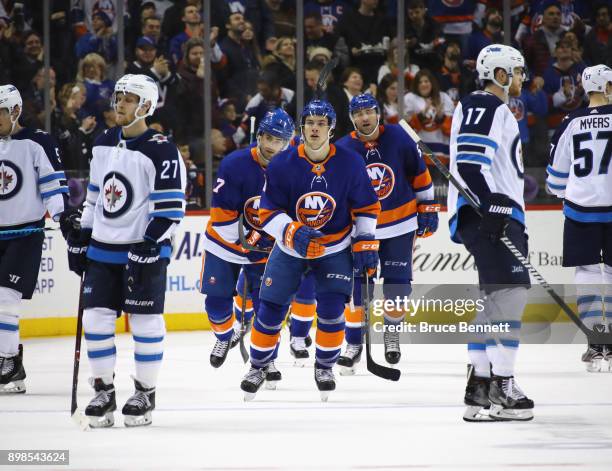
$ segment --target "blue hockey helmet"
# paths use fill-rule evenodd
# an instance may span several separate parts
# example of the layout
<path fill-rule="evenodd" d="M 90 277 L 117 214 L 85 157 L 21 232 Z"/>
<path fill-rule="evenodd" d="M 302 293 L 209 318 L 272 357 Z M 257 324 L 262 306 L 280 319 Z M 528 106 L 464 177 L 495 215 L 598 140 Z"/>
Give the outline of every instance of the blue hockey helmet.
<path fill-rule="evenodd" d="M 289 141 L 293 136 L 295 128 L 292 118 L 281 108 L 278 108 L 273 111 L 268 113 L 259 124 L 257 135 L 266 133 L 284 140 Z"/>
<path fill-rule="evenodd" d="M 305 120 L 307 116 L 323 116 L 328 118 L 328 122 L 330 127 L 330 131 L 335 129 L 336 123 L 336 114 L 332 106 L 329 102 L 322 100 L 317 99 L 313 99 L 305 106 L 302 112 L 301 117 L 301 125 L 304 125 Z"/>
<path fill-rule="evenodd" d="M 377 113 L 380 113 L 380 108 L 378 103 L 374 96 L 365 92 L 364 94 L 357 95 L 352 98 L 349 105 L 349 114 L 352 116 L 353 113 L 362 109 L 376 109 Z"/>

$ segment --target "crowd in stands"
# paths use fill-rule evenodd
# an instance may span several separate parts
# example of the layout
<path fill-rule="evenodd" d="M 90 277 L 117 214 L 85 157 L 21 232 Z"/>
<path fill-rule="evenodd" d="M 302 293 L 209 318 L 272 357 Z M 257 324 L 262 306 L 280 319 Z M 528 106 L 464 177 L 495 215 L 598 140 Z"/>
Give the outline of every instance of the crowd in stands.
<path fill-rule="evenodd" d="M 270 110 L 280 106 L 296 117 L 296 62 L 304 60 L 304 103 L 311 99 L 320 70 L 334 57 L 340 59 L 324 97 L 334 106 L 338 117 L 334 140 L 354 130 L 347 111 L 350 98 L 365 91 L 374 94 L 380 103 L 383 123 L 395 123 L 405 117 L 439 156 L 447 159 L 452 114 L 458 99 L 479 87 L 474 66 L 479 51 L 488 44 L 504 41 L 502 0 L 465 0 L 459 3 L 440 0 L 405 0 L 405 70 L 398 71 L 397 0 L 304 0 L 304 25 L 296 25 L 295 0 L 210 0 L 211 12 L 210 36 L 204 39 L 203 0 L 50 0 L 51 128 L 60 145 L 66 168 L 87 174 L 92 145 L 98 135 L 116 123 L 110 100 L 119 70 L 149 75 L 159 86 L 159 104 L 148 124 L 175 139 L 189 170 L 190 204 L 195 207 L 202 203 L 204 155 L 204 41 L 210 42 L 212 78 L 211 97 L 213 172 L 227 153 L 249 142 L 249 117 L 254 116 L 257 122 Z M 523 51 L 528 67 L 528 80 L 521 96 L 508 103 L 519 122 L 526 167 L 545 167 L 549 138 L 565 114 L 587 103 L 580 79 L 584 67 L 601 63 L 612 65 L 612 43 L 611 0 L 511 0 L 511 44 Z M 24 98 L 22 125 L 44 128 L 43 11 L 40 0 L 0 0 L 0 82 L 16 84 Z M 120 1 L 124 2 L 124 44 L 118 44 L 117 8 Z M 305 52 L 303 59 L 296 56 L 296 27 L 304 30 Z M 119 51 L 123 46 L 125 61 L 122 68 L 118 63 Z M 398 80 L 403 80 L 405 96 L 398 96 Z M 399 115 L 399 101 L 403 101 L 404 117 Z"/>

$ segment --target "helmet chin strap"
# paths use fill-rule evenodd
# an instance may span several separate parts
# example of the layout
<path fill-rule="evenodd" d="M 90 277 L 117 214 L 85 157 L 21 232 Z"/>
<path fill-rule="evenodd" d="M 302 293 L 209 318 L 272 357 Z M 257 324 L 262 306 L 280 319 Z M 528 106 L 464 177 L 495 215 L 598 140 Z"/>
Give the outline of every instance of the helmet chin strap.
<path fill-rule="evenodd" d="M 0 138 L 5 139 L 6 139 L 10 138 L 13 134 L 15 130 L 15 128 L 18 123 L 19 118 L 21 114 L 21 108 L 16 118 L 14 120 L 13 117 L 13 112 L 15 108 L 14 106 L 13 108 L 9 110 L 10 121 L 11 123 L 11 128 L 10 132 L 6 135 L 4 136 L 0 136 Z"/>
<path fill-rule="evenodd" d="M 257 136 L 257 155 L 261 162 L 260 162 L 265 168 L 268 165 L 271 159 L 266 158 L 262 150 L 261 149 L 261 135 Z"/>
<path fill-rule="evenodd" d="M 124 126 L 121 127 L 124 128 L 128 128 L 135 124 L 141 120 L 145 119 L 147 116 L 146 112 L 144 115 L 140 116 L 139 117 L 138 113 L 142 108 L 142 104 L 141 106 L 140 103 L 135 112 L 135 118 L 128 125 Z M 115 111 L 116 113 L 116 109 L 115 107 Z"/>

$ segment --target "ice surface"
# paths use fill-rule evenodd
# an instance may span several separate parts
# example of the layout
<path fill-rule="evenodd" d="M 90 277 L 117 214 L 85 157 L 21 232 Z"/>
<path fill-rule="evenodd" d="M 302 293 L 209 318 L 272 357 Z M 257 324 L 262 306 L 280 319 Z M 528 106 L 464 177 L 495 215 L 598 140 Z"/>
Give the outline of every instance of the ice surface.
<path fill-rule="evenodd" d="M 70 469 L 145 469 L 149 470 L 210 469 L 232 470 L 369 469 L 551 469 L 612 469 L 612 373 L 588 374 L 580 361 L 582 345 L 524 345 L 519 353 L 517 378 L 521 387 L 536 403 L 535 420 L 525 423 L 492 423 L 470 424 L 462 421 L 467 354 L 463 345 L 403 345 L 402 378 L 395 384 L 369 375 L 362 362 L 356 376 L 346 378 L 336 373 L 337 389 L 325 404 L 321 402 L 314 383 L 312 365 L 296 369 L 288 352 L 288 336 L 285 329 L 277 366 L 284 376 L 276 391 L 261 390 L 253 402 L 245 404 L 238 384 L 248 367 L 242 363 L 238 348 L 231 351 L 225 365 L 217 371 L 207 363 L 214 336 L 209 332 L 168 333 L 152 426 L 126 430 L 119 410 L 132 393 L 133 349 L 131 335 L 119 335 L 116 384 L 118 409 L 114 428 L 81 432 L 69 417 L 74 338 L 27 339 L 24 343 L 27 395 L 0 397 L 0 449 L 70 449 Z M 86 381 L 89 372 L 86 355 L 83 351 L 79 388 L 79 406 L 82 411 L 93 394 Z M 382 346 L 375 346 L 375 356 L 382 361 Z M 68 467 L 35 467 L 31 469 L 64 469 Z"/>

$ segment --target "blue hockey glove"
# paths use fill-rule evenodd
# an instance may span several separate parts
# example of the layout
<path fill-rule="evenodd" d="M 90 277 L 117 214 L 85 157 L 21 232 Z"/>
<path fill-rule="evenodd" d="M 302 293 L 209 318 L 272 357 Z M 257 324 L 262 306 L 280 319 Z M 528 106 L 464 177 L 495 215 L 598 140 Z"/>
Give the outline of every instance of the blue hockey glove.
<path fill-rule="evenodd" d="M 92 230 L 90 229 L 82 229 L 78 230 L 72 229 L 67 234 L 68 256 L 68 260 L 69 270 L 81 276 L 86 269 L 87 263 L 86 253 L 90 242 Z"/>
<path fill-rule="evenodd" d="M 503 236 L 512 212 L 512 206 L 510 198 L 507 195 L 499 193 L 491 193 L 481 206 L 482 215 L 482 219 L 480 223 L 479 229 L 491 242 L 496 243 Z"/>
<path fill-rule="evenodd" d="M 418 228 L 416 233 L 417 237 L 424 238 L 428 237 L 434 234 L 438 227 L 438 213 L 440 210 L 440 205 L 434 200 L 425 200 L 419 202 L 417 206 L 417 216 Z"/>
<path fill-rule="evenodd" d="M 149 239 L 145 239 L 145 241 L 133 245 L 128 253 L 128 262 L 126 268 L 128 289 L 132 290 L 132 287 L 139 285 L 145 277 L 147 269 L 153 267 L 160 259 L 161 245 Z"/>
<path fill-rule="evenodd" d="M 325 247 L 313 240 L 323 236 L 324 234 L 307 226 L 300 222 L 294 221 L 285 226 L 283 233 L 283 242 L 286 247 L 293 249 L 301 256 L 305 258 L 314 258 L 322 256 L 325 251 Z"/>
<path fill-rule="evenodd" d="M 379 261 L 378 251 L 380 243 L 370 235 L 363 235 L 353 239 L 352 243 L 353 261 L 353 268 L 360 273 L 367 271 L 368 276 L 373 276 L 376 272 Z"/>

